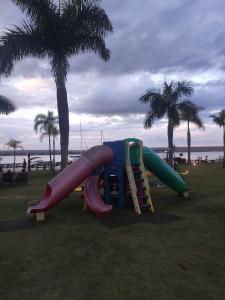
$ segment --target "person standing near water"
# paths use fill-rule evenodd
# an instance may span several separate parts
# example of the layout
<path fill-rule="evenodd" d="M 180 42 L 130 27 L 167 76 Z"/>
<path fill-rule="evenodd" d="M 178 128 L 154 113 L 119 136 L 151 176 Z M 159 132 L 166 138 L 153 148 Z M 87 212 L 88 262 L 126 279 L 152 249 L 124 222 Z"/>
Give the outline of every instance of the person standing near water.
<path fill-rule="evenodd" d="M 22 166 L 24 172 L 26 169 L 27 163 L 25 159 L 24 158 Z"/>

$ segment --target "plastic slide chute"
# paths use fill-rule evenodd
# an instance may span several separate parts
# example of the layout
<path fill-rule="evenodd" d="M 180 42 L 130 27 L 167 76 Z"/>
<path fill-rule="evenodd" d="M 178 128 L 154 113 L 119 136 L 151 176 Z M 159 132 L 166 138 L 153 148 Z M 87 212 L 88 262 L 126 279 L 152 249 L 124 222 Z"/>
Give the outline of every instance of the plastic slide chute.
<path fill-rule="evenodd" d="M 44 212 L 48 210 L 53 207 L 62 200 L 79 185 L 88 177 L 100 166 L 111 161 L 113 157 L 113 151 L 109 146 L 103 145 L 101 146 L 96 146 L 88 150 L 77 160 L 67 167 L 49 182 L 46 187 L 45 192 L 43 197 L 38 204 L 29 207 L 27 211 L 29 213 L 37 213 Z M 98 201 L 99 199 L 95 199 L 92 197 L 89 201 Z"/>
<path fill-rule="evenodd" d="M 100 198 L 98 185 L 99 181 L 99 176 L 91 176 L 89 177 L 88 177 L 85 183 L 84 192 L 84 198 L 88 208 L 93 212 L 99 217 L 100 217 L 107 214 L 112 211 L 112 206 L 110 205 L 105 204 L 101 198 Z"/>
<path fill-rule="evenodd" d="M 143 147 L 143 158 L 145 167 L 150 171 L 165 184 L 175 191 L 179 193 L 183 193 L 187 191 L 188 190 L 186 185 L 182 177 L 172 168 L 153 151 L 147 147 Z"/>

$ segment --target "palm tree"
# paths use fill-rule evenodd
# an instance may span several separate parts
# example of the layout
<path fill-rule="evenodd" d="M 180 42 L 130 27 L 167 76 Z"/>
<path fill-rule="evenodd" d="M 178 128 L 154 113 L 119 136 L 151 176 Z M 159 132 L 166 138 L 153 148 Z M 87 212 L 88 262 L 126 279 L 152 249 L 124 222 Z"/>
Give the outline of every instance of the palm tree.
<path fill-rule="evenodd" d="M 104 10 L 100 5 L 98 0 L 69 0 L 59 1 L 57 6 L 56 1 L 48 0 L 31 1 L 25 0 L 12 0 L 22 11 L 26 13 L 28 21 L 23 21 L 22 25 L 13 27 L 4 32 L 0 38 L 0 73 L 9 76 L 13 68 L 14 63 L 28 57 L 32 56 L 36 58 L 49 58 L 51 69 L 56 84 L 59 121 L 61 153 L 61 159 L 62 167 L 66 167 L 68 160 L 69 128 L 69 113 L 67 97 L 66 82 L 68 72 L 70 67 L 69 60 L 73 55 L 77 55 L 82 52 L 92 51 L 98 54 L 100 58 L 107 62 L 110 58 L 110 52 L 105 45 L 105 38 L 107 34 L 113 30 L 112 25 Z"/>
<path fill-rule="evenodd" d="M 52 129 L 58 122 L 58 116 L 54 116 L 54 114 L 52 111 L 48 111 L 47 115 L 43 114 L 37 114 L 34 120 L 34 129 L 36 133 L 40 132 L 41 133 L 40 140 L 41 138 L 41 142 L 45 136 L 48 136 L 49 149 L 49 153 L 51 169 L 52 169 L 52 160 L 51 141 Z"/>
<path fill-rule="evenodd" d="M 173 160 L 173 151 L 174 153 L 173 136 L 174 128 L 180 124 L 180 110 L 182 102 L 180 102 L 183 96 L 188 96 L 192 95 L 194 91 L 192 85 L 190 81 L 179 81 L 177 82 L 173 81 L 169 84 L 165 81 L 162 88 L 163 89 L 149 88 L 144 95 L 140 97 L 139 101 L 142 103 L 149 103 L 150 108 L 145 118 L 144 123 L 144 128 L 151 128 L 153 124 L 156 120 L 167 116 L 168 120 L 167 132 L 168 138 L 168 154 L 169 162 L 172 166 Z"/>
<path fill-rule="evenodd" d="M 203 108 L 197 105 L 196 105 L 190 101 L 184 101 L 184 102 L 180 104 L 181 115 L 180 116 L 182 121 L 187 121 L 187 137 L 188 157 L 188 164 L 191 164 L 191 140 L 190 123 L 192 123 L 198 126 L 199 129 L 204 129 L 204 127 L 203 122 L 199 116 L 199 111 L 203 110 Z"/>
<path fill-rule="evenodd" d="M 223 158 L 223 168 L 225 168 L 225 109 L 223 109 L 216 115 L 211 115 L 209 116 L 213 118 L 213 122 L 220 127 L 224 128 L 223 129 L 223 149 L 224 153 Z"/>
<path fill-rule="evenodd" d="M 8 149 L 12 148 L 13 150 L 14 159 L 13 172 L 15 172 L 16 160 L 16 150 L 19 149 L 23 149 L 23 148 L 20 141 L 14 139 L 10 139 L 5 145 L 5 147 L 9 148 Z"/>
<path fill-rule="evenodd" d="M 9 99 L 8 98 L 1 95 L 0 96 L 0 114 L 4 114 L 8 115 L 10 113 L 15 111 L 16 109 L 16 107 L 13 101 Z"/>

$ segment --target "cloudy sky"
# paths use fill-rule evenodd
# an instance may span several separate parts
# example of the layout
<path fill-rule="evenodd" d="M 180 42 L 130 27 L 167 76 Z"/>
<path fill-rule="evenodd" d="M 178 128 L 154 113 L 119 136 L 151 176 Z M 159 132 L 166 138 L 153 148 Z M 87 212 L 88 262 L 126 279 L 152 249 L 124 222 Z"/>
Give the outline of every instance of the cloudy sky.
<path fill-rule="evenodd" d="M 151 130 L 143 130 L 144 113 L 148 111 L 148 106 L 139 103 L 138 99 L 149 87 L 160 87 L 165 79 L 169 80 L 192 80 L 195 91 L 192 100 L 206 109 L 200 114 L 206 123 L 206 130 L 202 131 L 192 127 L 193 145 L 222 145 L 222 131 L 212 123 L 208 116 L 225 107 L 225 9 L 224 0 L 140 0 L 103 0 L 102 4 L 111 20 L 114 28 L 114 33 L 108 37 L 106 42 L 112 53 L 110 62 L 104 63 L 91 53 L 75 57 L 70 61 L 71 67 L 67 83 L 70 112 L 70 149 L 80 149 L 80 122 L 87 147 L 100 143 L 102 130 L 104 140 L 116 140 L 134 136 L 143 140 L 145 144 L 151 147 L 166 146 L 167 142 L 166 119 L 156 122 Z M 47 149 L 47 140 L 41 143 L 33 129 L 33 121 L 36 114 L 45 113 L 50 109 L 56 112 L 56 92 L 48 61 L 28 59 L 16 64 L 11 77 L 6 79 L 2 77 L 0 85 L 0 93 L 14 100 L 18 108 L 16 112 L 7 116 L 0 115 L 0 150 L 10 138 L 15 138 L 21 141 L 25 149 Z M 0 0 L 0 33 L 14 24 L 19 24 L 23 16 L 16 6 L 9 0 Z M 186 145 L 186 124 L 182 124 L 175 131 L 174 141 L 176 146 Z"/>

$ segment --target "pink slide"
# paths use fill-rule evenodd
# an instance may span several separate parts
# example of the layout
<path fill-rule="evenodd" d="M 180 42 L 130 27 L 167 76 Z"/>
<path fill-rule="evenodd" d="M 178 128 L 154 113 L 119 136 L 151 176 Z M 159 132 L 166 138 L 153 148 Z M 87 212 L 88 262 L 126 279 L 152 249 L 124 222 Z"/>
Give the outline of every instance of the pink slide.
<path fill-rule="evenodd" d="M 99 176 L 90 176 L 87 180 L 85 184 L 84 193 L 85 202 L 86 202 L 88 208 L 92 211 L 99 217 L 100 217 L 107 214 L 112 210 L 112 206 L 110 205 L 106 205 L 99 196 L 98 187 Z"/>
<path fill-rule="evenodd" d="M 96 146 L 85 152 L 78 160 L 74 162 L 66 168 L 48 183 L 43 197 L 38 204 L 35 205 L 28 208 L 27 213 L 33 213 L 44 212 L 48 210 L 53 207 L 62 200 L 80 184 L 96 170 L 96 168 L 103 164 L 111 161 L 113 157 L 113 151 L 109 146 L 103 145 L 101 146 Z M 96 204 L 100 199 L 96 193 L 95 197 L 89 197 L 88 203 L 90 208 L 92 207 L 94 212 L 95 206 L 97 210 L 96 214 L 99 213 L 99 208 L 102 203 L 98 205 L 98 210 Z M 90 204 L 91 200 L 95 202 L 95 204 Z"/>

